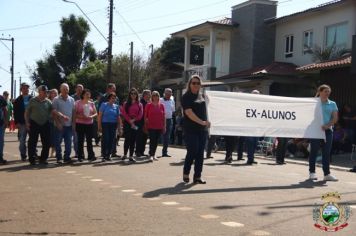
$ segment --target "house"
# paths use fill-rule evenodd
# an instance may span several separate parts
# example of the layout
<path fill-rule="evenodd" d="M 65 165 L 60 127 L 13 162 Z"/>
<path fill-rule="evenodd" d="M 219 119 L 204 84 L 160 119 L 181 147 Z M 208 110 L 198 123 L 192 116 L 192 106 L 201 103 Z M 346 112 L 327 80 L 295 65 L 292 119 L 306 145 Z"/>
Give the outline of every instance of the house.
<path fill-rule="evenodd" d="M 204 23 L 173 33 L 172 37 L 181 37 L 185 39 L 184 75 L 179 82 L 181 89 L 191 74 L 199 74 L 203 77 L 204 85 L 209 89 L 227 91 L 239 91 L 248 92 L 254 89 L 259 89 L 265 94 L 289 96 L 313 96 L 317 85 L 326 80 L 321 79 L 319 71 L 304 69 L 299 68 L 313 63 L 313 55 L 309 52 L 318 47 L 324 49 L 331 46 L 341 49 L 352 49 L 352 35 L 356 35 L 356 1 L 350 0 L 335 0 L 322 5 L 289 15 L 281 17 L 276 17 L 277 7 L 277 2 L 269 0 L 249 0 L 245 2 L 232 7 L 231 17 L 212 22 L 208 21 Z M 196 67 L 189 64 L 190 44 L 197 44 L 204 48 L 204 65 Z M 345 67 L 352 67 L 348 63 Z M 332 86 L 334 91 L 338 90 Z"/>

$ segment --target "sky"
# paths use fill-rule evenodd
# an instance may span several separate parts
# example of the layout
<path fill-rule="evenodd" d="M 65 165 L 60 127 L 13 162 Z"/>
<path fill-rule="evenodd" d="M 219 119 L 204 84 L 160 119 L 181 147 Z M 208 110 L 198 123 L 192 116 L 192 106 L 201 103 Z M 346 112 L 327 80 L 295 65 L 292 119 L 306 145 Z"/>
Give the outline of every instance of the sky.
<path fill-rule="evenodd" d="M 113 56 L 121 53 L 129 54 L 130 42 L 134 42 L 134 53 L 147 57 L 150 53 L 150 44 L 155 48 L 160 47 L 163 41 L 172 33 L 208 21 L 212 21 L 231 16 L 231 7 L 246 1 L 247 0 L 124 0 L 114 0 L 113 29 Z M 14 38 L 14 78 L 17 82 L 17 89 L 20 77 L 23 82 L 31 83 L 29 69 L 34 69 L 37 60 L 44 58 L 45 54 L 52 52 L 54 44 L 58 43 L 61 32 L 59 22 L 63 17 L 67 17 L 71 14 L 84 17 L 76 5 L 59 0 L 0 0 L 0 38 Z M 108 12 L 109 0 L 74 0 L 87 15 L 104 36 L 108 36 Z M 11 84 L 11 74 L 9 73 L 11 64 L 11 41 L 0 40 L 0 93 L 6 90 L 10 92 Z M 277 8 L 277 17 L 287 15 L 326 3 L 332 0 L 279 0 Z M 91 30 L 87 40 L 94 44 L 95 49 L 102 52 L 107 46 L 107 42 L 91 24 Z"/>

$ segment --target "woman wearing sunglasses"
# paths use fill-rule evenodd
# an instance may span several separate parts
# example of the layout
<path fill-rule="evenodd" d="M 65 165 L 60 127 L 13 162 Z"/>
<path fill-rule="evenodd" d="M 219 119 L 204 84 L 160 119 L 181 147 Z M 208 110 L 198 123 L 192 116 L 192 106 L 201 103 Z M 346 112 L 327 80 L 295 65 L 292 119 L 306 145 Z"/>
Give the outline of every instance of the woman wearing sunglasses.
<path fill-rule="evenodd" d="M 185 118 L 184 119 L 184 126 L 185 140 L 187 152 L 184 165 L 183 174 L 183 181 L 187 183 L 190 181 L 189 176 L 192 165 L 194 161 L 194 169 L 193 184 L 206 184 L 206 181 L 202 180 L 201 176 L 203 165 L 204 153 L 204 149 L 207 137 L 207 128 L 210 127 L 210 123 L 207 119 L 207 114 L 206 109 L 205 100 L 200 92 L 201 86 L 201 78 L 197 75 L 193 75 L 189 80 L 187 84 L 187 91 L 182 97 L 182 105 Z"/>
<path fill-rule="evenodd" d="M 138 99 L 138 91 L 134 88 L 132 88 L 129 93 L 127 101 L 123 104 L 122 109 L 122 114 L 124 118 L 124 134 L 125 138 L 124 145 L 124 155 L 122 160 L 126 160 L 128 151 L 129 151 L 129 160 L 133 162 L 136 161 L 133 156 L 135 148 L 136 138 L 138 127 L 138 122 L 142 119 L 143 115 L 143 108 L 141 104 Z"/>

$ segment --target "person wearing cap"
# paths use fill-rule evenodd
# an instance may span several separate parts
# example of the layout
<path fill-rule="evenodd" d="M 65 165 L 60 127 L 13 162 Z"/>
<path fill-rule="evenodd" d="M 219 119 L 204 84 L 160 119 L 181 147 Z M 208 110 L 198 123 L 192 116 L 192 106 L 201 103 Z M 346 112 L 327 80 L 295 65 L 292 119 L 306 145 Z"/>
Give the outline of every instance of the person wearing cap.
<path fill-rule="evenodd" d="M 4 140 L 5 130 L 8 124 L 7 117 L 7 103 L 4 97 L 0 95 L 0 164 L 6 164 L 7 162 L 3 157 Z"/>
<path fill-rule="evenodd" d="M 74 99 L 69 95 L 69 85 L 63 82 L 60 86 L 60 93 L 53 101 L 53 114 L 55 126 L 55 137 L 56 155 L 57 163 L 62 163 L 62 151 L 61 144 L 63 139 L 65 146 L 64 157 L 64 162 L 71 162 L 71 157 L 70 157 L 72 145 L 72 138 L 75 131 L 75 122 L 73 118 L 74 115 L 75 103 Z"/>
<path fill-rule="evenodd" d="M 29 132 L 28 149 L 28 153 L 29 161 L 31 165 L 36 165 L 35 153 L 36 155 L 36 148 L 38 140 L 38 136 L 40 136 L 42 145 L 42 150 L 39 159 L 40 164 L 48 164 L 47 161 L 49 153 L 50 141 L 50 121 L 52 110 L 52 105 L 51 101 L 47 97 L 47 88 L 44 84 L 38 87 L 38 96 L 34 97 L 29 102 L 26 109 L 25 114 L 26 127 Z"/>
<path fill-rule="evenodd" d="M 26 161 L 27 153 L 26 140 L 28 132 L 27 132 L 25 119 L 24 114 L 25 116 L 25 111 L 28 105 L 30 100 L 32 97 L 29 93 L 29 84 L 28 84 L 24 82 L 20 84 L 21 95 L 17 97 L 14 103 L 14 107 L 13 112 L 15 124 L 16 125 L 18 129 L 19 139 L 19 149 L 22 161 Z"/>

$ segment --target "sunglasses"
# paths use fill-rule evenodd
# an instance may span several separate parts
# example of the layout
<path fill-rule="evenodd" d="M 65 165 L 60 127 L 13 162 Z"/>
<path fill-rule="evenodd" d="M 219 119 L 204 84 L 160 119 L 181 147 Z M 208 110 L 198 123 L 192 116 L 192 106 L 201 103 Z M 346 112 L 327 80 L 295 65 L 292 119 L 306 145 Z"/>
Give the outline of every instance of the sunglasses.
<path fill-rule="evenodd" d="M 192 85 L 201 85 L 201 83 L 199 82 L 191 82 Z"/>

